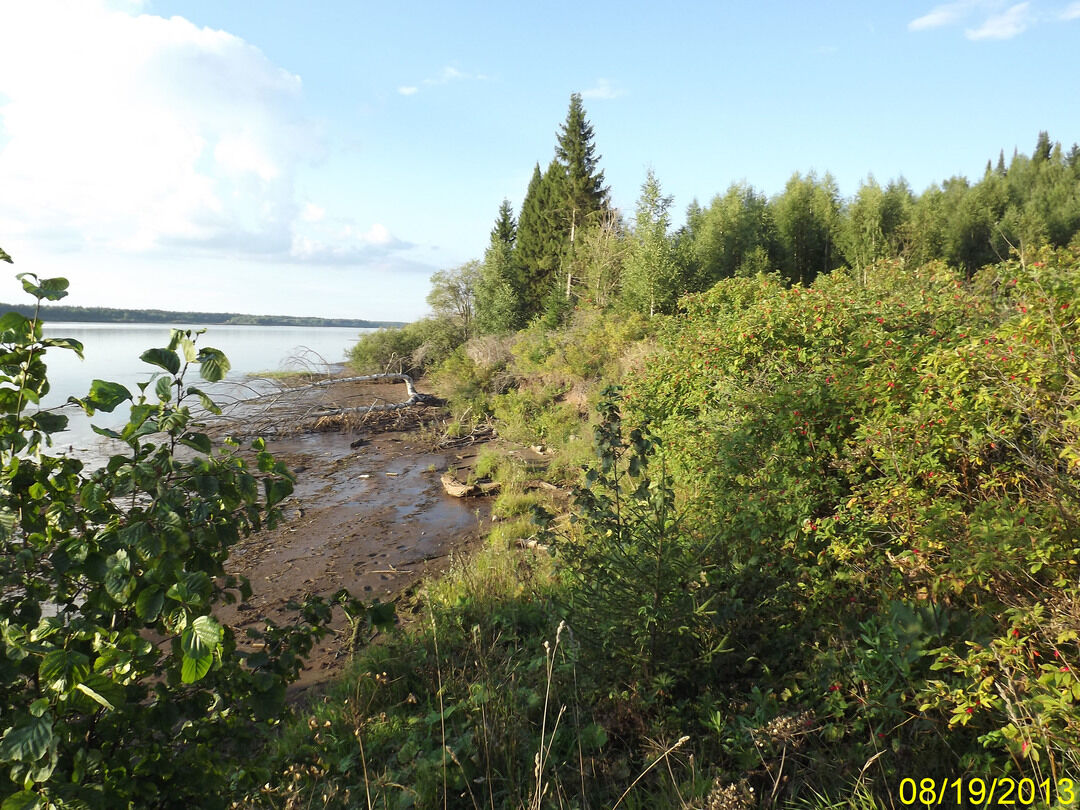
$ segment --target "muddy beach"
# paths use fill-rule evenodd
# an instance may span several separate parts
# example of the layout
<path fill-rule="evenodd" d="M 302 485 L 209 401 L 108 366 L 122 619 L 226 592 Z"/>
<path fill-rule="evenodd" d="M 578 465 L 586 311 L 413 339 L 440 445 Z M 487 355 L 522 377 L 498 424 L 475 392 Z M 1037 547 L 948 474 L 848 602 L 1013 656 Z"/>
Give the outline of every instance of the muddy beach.
<path fill-rule="evenodd" d="M 229 562 L 232 572 L 249 577 L 254 595 L 244 603 L 220 608 L 220 618 L 240 631 L 269 619 L 283 625 L 293 617 L 287 603 L 315 594 L 329 597 L 343 587 L 366 602 L 390 600 L 414 587 L 420 580 L 445 569 L 449 562 L 478 540 L 490 510 L 490 497 L 454 498 L 445 493 L 439 478 L 444 471 L 468 465 L 477 448 L 432 450 L 431 432 L 419 429 L 416 413 L 364 423 L 351 422 L 329 431 L 308 432 L 268 439 L 267 446 L 297 477 L 294 493 L 283 504 L 284 518 L 276 528 L 248 537 L 235 546 Z M 336 615 L 332 634 L 318 646 L 293 691 L 302 691 L 326 682 L 348 661 L 349 626 L 343 616 Z M 405 387 L 360 384 L 316 394 L 322 401 L 355 403 L 396 401 Z M 424 422 L 436 419 L 438 408 L 420 408 Z"/>

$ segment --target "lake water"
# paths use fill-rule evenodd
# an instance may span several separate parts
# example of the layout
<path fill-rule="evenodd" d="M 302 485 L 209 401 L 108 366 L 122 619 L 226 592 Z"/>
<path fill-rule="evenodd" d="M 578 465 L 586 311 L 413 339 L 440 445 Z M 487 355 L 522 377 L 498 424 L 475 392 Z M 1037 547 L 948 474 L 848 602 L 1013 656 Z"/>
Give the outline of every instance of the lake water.
<path fill-rule="evenodd" d="M 168 346 L 171 325 L 162 324 L 70 323 L 57 322 L 44 324 L 44 336 L 74 338 L 84 345 L 84 359 L 80 360 L 73 352 L 54 348 L 45 352 L 51 389 L 40 405 L 46 408 L 63 404 L 71 396 L 86 396 L 93 378 L 120 383 L 137 395 L 136 383 L 150 380 L 159 369 L 138 359 L 147 348 Z M 308 327 L 216 325 L 195 327 L 178 324 L 176 328 L 207 329 L 195 344 L 223 350 L 232 365 L 223 390 L 251 375 L 268 371 L 312 369 L 326 371 L 326 364 L 341 363 L 361 334 L 375 330 L 344 327 Z M 90 422 L 102 427 L 117 427 L 127 422 L 128 403 L 124 403 L 111 414 L 99 413 L 90 419 L 76 406 L 69 406 L 62 411 L 70 419 L 68 431 L 54 435 L 54 443 L 59 447 L 74 446 L 75 451 L 86 450 L 98 444 L 99 437 L 90 430 Z M 212 386 L 202 383 L 194 366 L 185 378 L 188 383 L 205 389 L 213 396 Z M 150 400 L 156 401 L 151 391 Z"/>

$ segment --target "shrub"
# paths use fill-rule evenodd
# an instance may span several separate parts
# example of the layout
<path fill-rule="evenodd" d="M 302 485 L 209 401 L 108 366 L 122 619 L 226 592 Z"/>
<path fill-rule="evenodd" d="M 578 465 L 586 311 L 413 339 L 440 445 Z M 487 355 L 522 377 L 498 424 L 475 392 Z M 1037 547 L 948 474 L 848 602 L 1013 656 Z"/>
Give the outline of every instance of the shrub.
<path fill-rule="evenodd" d="M 420 374 L 442 361 L 464 340 L 464 334 L 460 326 L 450 319 L 428 317 L 402 327 L 380 329 L 362 336 L 350 351 L 349 363 L 358 374 L 390 373 Z"/>
<path fill-rule="evenodd" d="M 292 491 L 292 475 L 256 441 L 246 454 L 232 441 L 217 449 L 193 419 L 190 402 L 219 413 L 207 395 L 184 380 L 184 370 L 193 365 L 207 382 L 219 381 L 229 369 L 225 356 L 215 348 L 197 347 L 193 332 L 173 330 L 168 346 L 144 351 L 142 359 L 159 370 L 153 386 L 142 385 L 137 397 L 120 385 L 95 379 L 87 396 L 71 400 L 92 415 L 131 401 L 129 421 L 120 430 L 93 428 L 127 446 L 99 469 L 88 472 L 75 457 L 48 455 L 51 436 L 66 427 L 65 415 L 34 407 L 49 388 L 43 351 L 83 349 L 76 340 L 42 337 L 41 321 L 11 312 L 0 317 L 0 636 L 4 641 L 0 665 L 0 793 L 5 808 L 227 806 L 230 792 L 262 778 L 250 752 L 284 713 L 285 686 L 296 678 L 306 652 L 325 631 L 331 607 L 321 599 L 308 600 L 290 628 L 269 623 L 242 648 L 232 629 L 215 619 L 214 606 L 250 595 L 249 583 L 224 569 L 230 548 L 242 536 L 276 521 L 279 503 Z M 39 301 L 66 296 L 67 281 L 22 274 L 23 287 Z"/>

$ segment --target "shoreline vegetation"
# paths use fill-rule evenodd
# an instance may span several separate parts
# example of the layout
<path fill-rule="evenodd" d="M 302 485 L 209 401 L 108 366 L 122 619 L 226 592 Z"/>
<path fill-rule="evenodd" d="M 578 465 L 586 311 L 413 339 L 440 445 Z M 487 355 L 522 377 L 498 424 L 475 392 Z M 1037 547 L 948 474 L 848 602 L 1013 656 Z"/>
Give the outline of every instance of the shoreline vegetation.
<path fill-rule="evenodd" d="M 259 652 L 237 652 L 232 629 L 210 611 L 218 577 L 237 528 L 298 528 L 281 520 L 295 476 L 255 441 L 261 490 L 246 460 L 189 427 L 179 352 L 195 360 L 207 381 L 225 374 L 224 359 L 183 331 L 142 358 L 169 373 L 134 408 L 125 433 L 133 452 L 87 483 L 69 460 L 22 461 L 9 451 L 2 484 L 17 494 L 18 509 L 0 522 L 12 561 L 2 585 L 35 589 L 93 627 L 34 616 L 33 604 L 3 604 L 9 664 L 0 663 L 13 724 L 0 737 L 0 781 L 11 807 L 106 806 L 113 790 L 139 806 L 499 809 L 876 810 L 901 806 L 985 807 L 999 788 L 1019 806 L 1067 807 L 1077 803 L 1080 737 L 1080 146 L 1067 151 L 1040 132 L 1032 155 L 999 156 L 977 183 L 954 177 L 916 196 L 902 179 L 883 187 L 871 178 L 847 201 L 829 176 L 797 175 L 773 199 L 738 183 L 673 229 L 660 181 L 649 171 L 632 220 L 612 209 L 580 96 L 574 94 L 547 170 L 537 164 L 518 217 L 503 201 L 484 258 L 433 275 L 429 318 L 364 335 L 349 354 L 352 375 L 411 374 L 445 404 L 441 422 L 413 409 L 380 415 L 414 432 L 381 439 L 425 452 L 446 451 L 461 484 L 491 483 L 490 522 L 472 550 L 388 605 L 343 597 L 342 676 L 287 710 L 283 691 L 326 630 L 330 607 L 316 585 L 291 625 L 267 623 Z M 0 400 L 16 418 L 1 422 L 16 452 L 58 427 L 48 414 L 22 414 L 24 402 L 46 390 L 40 328 L 13 315 L 4 322 L 13 357 L 4 371 L 21 393 Z M 82 406 L 106 410 L 133 396 L 98 380 Z M 332 424 L 360 455 L 372 438 L 352 413 Z M 67 282 L 23 283 L 37 299 L 62 297 Z M 361 496 L 339 515 L 352 532 L 366 520 Z M 170 655 L 142 642 L 146 628 L 176 639 Z M 384 520 L 415 520 L 410 504 L 391 502 Z M 162 537 L 204 555 L 176 562 Z M 179 466 L 169 453 L 179 443 L 198 452 Z M 434 460 L 419 475 L 429 485 L 440 471 Z M 170 446 L 142 441 L 156 430 Z"/>
<path fill-rule="evenodd" d="M 247 314 L 124 308 L 86 307 L 50 304 L 41 306 L 41 318 L 47 322 L 148 323 L 199 325 L 240 325 L 371 328 L 391 328 L 404 326 L 404 322 L 340 318 L 327 318 L 273 315 L 251 315 Z M 34 305 L 0 303 L 0 311 L 14 311 L 25 317 L 33 317 L 35 309 Z"/>

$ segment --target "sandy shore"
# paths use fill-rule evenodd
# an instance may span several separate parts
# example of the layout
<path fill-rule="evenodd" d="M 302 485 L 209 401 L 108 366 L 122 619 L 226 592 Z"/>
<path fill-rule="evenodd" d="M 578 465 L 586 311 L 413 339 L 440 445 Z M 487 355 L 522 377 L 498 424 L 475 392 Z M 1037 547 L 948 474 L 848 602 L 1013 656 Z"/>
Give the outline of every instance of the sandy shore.
<path fill-rule="evenodd" d="M 439 477 L 444 470 L 461 465 L 476 450 L 431 452 L 430 441 L 415 430 L 383 430 L 361 426 L 351 432 L 310 433 L 268 441 L 268 448 L 297 475 L 296 490 L 284 504 L 285 519 L 273 530 L 249 537 L 235 547 L 229 563 L 233 572 L 249 577 L 254 594 L 247 602 L 219 609 L 220 618 L 241 631 L 268 618 L 282 624 L 292 619 L 286 603 L 313 594 L 329 596 L 344 587 L 364 601 L 389 600 L 414 586 L 421 579 L 444 569 L 454 554 L 462 554 L 478 537 L 489 512 L 490 498 L 453 498 L 444 493 Z M 334 633 L 315 652 L 295 689 L 301 691 L 329 680 L 346 662 L 349 630 L 343 616 L 335 618 Z"/>

